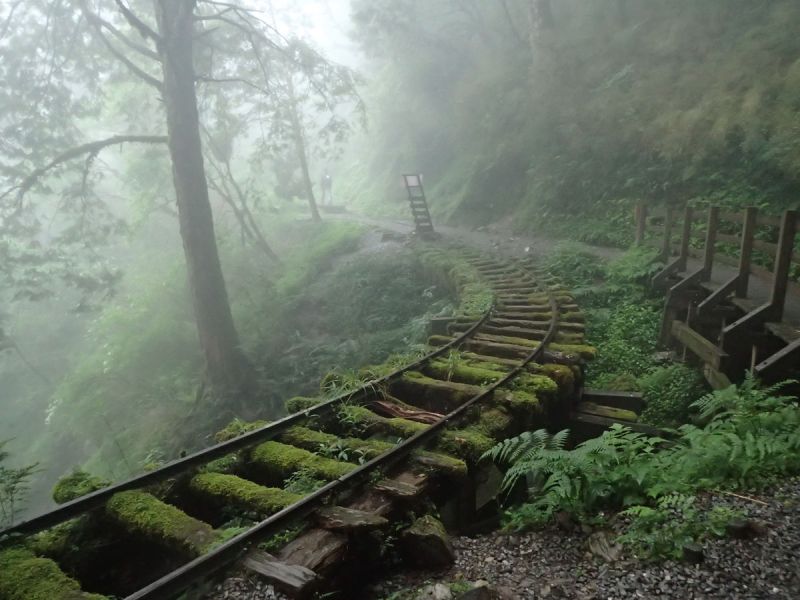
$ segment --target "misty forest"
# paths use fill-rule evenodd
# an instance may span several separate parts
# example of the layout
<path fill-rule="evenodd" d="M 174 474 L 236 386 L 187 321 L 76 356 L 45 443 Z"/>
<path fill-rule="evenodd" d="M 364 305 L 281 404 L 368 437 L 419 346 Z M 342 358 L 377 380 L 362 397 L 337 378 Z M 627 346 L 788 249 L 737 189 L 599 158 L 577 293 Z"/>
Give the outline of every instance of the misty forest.
<path fill-rule="evenodd" d="M 799 598 L 800 591 L 800 253 L 800 2 L 786 0 L 0 0 L 0 600 L 200 599 L 452 599 Z"/>

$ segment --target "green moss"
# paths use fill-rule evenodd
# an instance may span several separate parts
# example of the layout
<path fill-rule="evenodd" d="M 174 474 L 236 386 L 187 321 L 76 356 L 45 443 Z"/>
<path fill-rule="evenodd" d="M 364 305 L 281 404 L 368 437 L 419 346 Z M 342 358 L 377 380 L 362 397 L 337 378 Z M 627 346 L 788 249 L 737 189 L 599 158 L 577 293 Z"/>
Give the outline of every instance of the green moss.
<path fill-rule="evenodd" d="M 79 583 L 65 574 L 53 560 L 37 557 L 31 552 L 20 549 L 10 549 L 0 553 L 0 597 L 4 600 L 103 600 L 107 597 L 81 591 Z"/>
<path fill-rule="evenodd" d="M 321 432 L 298 426 L 291 428 L 279 436 L 281 442 L 316 452 L 326 447 L 338 447 L 358 453 L 365 458 L 374 458 L 395 446 L 391 443 L 374 440 L 367 440 L 356 438 L 340 438 L 334 435 Z M 354 453 L 354 458 L 358 458 Z"/>
<path fill-rule="evenodd" d="M 503 409 L 498 407 L 494 407 L 482 411 L 478 421 L 473 427 L 477 431 L 495 439 L 502 436 L 504 433 L 508 432 L 512 425 L 513 419 L 511 415 Z"/>
<path fill-rule="evenodd" d="M 285 402 L 285 406 L 288 413 L 292 414 L 309 409 L 324 401 L 319 398 L 314 398 L 297 396 L 291 398 Z"/>
<path fill-rule="evenodd" d="M 161 501 L 150 494 L 139 491 L 127 491 L 114 495 L 106 506 L 106 512 L 125 529 L 152 541 L 182 551 L 191 556 L 199 556 L 208 550 L 218 539 L 218 535 L 212 527 L 187 515 L 177 508 Z"/>
<path fill-rule="evenodd" d="M 276 479 L 282 479 L 301 469 L 306 471 L 313 476 L 326 480 L 334 480 L 354 470 L 357 466 L 353 464 L 334 460 L 319 456 L 303 449 L 273 441 L 269 441 L 258 446 L 252 453 L 252 461 L 270 477 Z"/>
<path fill-rule="evenodd" d="M 109 486 L 111 482 L 105 479 L 91 475 L 83 471 L 77 470 L 71 474 L 60 479 L 55 486 L 52 493 L 53 500 L 58 504 L 62 504 L 83 496 L 95 491 Z"/>
<path fill-rule="evenodd" d="M 486 366 L 474 366 L 460 360 L 455 366 L 444 360 L 434 360 L 426 367 L 426 371 L 435 378 L 476 385 L 484 385 L 488 383 L 492 383 L 502 378 L 506 374 L 500 370 L 494 370 Z"/>
<path fill-rule="evenodd" d="M 438 444 L 438 448 L 444 452 L 457 456 L 469 462 L 477 462 L 482 454 L 495 445 L 495 440 L 473 427 L 469 427 L 458 430 L 449 430 L 443 433 Z"/>
<path fill-rule="evenodd" d="M 205 465 L 201 470 L 202 472 L 217 473 L 234 473 L 241 467 L 242 461 L 241 456 L 237 453 L 224 456 Z"/>
<path fill-rule="evenodd" d="M 262 420 L 251 422 L 247 422 L 237 418 L 232 421 L 223 429 L 215 434 L 215 439 L 218 444 L 239 437 L 244 434 L 263 427 L 269 424 L 269 422 Z"/>
<path fill-rule="evenodd" d="M 533 369 L 534 373 L 547 377 L 554 381 L 562 392 L 569 392 L 573 390 L 575 382 L 575 376 L 571 368 L 567 365 L 551 364 L 534 364 Z"/>
<path fill-rule="evenodd" d="M 401 418 L 387 418 L 376 414 L 364 407 L 352 405 L 342 407 L 340 411 L 340 415 L 344 424 L 363 429 L 372 430 L 390 435 L 402 437 L 410 437 L 428 427 L 424 424 Z"/>
<path fill-rule="evenodd" d="M 87 521 L 83 516 L 64 523 L 59 524 L 51 528 L 36 534 L 26 540 L 27 547 L 38 555 L 42 555 L 54 558 L 62 557 L 67 553 L 72 550 L 76 539 L 80 534 L 81 527 Z"/>
<path fill-rule="evenodd" d="M 583 344 L 576 345 L 570 344 L 553 343 L 548 346 L 552 351 L 558 352 L 562 352 L 566 354 L 578 356 L 583 359 L 588 360 L 594 359 L 597 353 L 596 348 L 592 346 Z"/>
<path fill-rule="evenodd" d="M 265 487 L 244 479 L 231 475 L 215 473 L 204 473 L 193 477 L 189 485 L 191 490 L 203 496 L 211 497 L 218 502 L 239 507 L 244 510 L 257 512 L 265 517 L 277 512 L 302 498 L 302 496 L 288 492 L 282 489 Z"/>
<path fill-rule="evenodd" d="M 520 389 L 513 390 L 499 390 L 497 394 L 498 401 L 507 406 L 513 411 L 518 414 L 525 414 L 538 413 L 542 412 L 541 402 L 535 393 L 530 392 Z"/>

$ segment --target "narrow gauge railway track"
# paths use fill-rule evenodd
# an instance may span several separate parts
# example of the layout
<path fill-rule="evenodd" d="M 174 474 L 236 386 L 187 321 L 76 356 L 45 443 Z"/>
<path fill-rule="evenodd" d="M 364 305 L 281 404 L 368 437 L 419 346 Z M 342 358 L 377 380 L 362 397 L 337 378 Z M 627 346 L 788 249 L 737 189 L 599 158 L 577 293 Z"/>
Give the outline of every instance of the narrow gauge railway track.
<path fill-rule="evenodd" d="M 428 342 L 434 349 L 420 360 L 374 379 L 358 389 L 313 405 L 145 474 L 74 499 L 49 512 L 0 531 L 0 539 L 11 543 L 78 518 L 109 520 L 117 524 L 115 536 L 121 532 L 146 541 L 154 554 L 161 550 L 174 557 L 164 561 L 153 582 L 143 584 L 153 575 L 138 573 L 125 581 L 136 581 L 135 589 L 106 591 L 133 600 L 172 598 L 196 582 L 242 559 L 257 543 L 314 514 L 318 523 L 320 507 L 350 503 L 338 514 L 364 516 L 369 505 L 377 519 L 390 512 L 393 500 L 416 494 L 425 484 L 429 472 L 454 478 L 476 461 L 473 439 L 494 441 L 516 431 L 526 419 L 523 413 L 536 408 L 539 419 L 559 419 L 571 410 L 568 397 L 543 403 L 531 393 L 513 389 L 520 376 L 559 379 L 568 371 L 579 384 L 583 330 L 581 314 L 567 293 L 540 283 L 527 265 L 466 254 L 466 261 L 493 288 L 494 304 L 480 319 L 455 318 L 447 327 L 447 335 L 433 335 Z M 0 552 L 0 567 L 11 567 L 23 575 L 18 582 L 0 579 L 0 599 L 34 598 L 37 580 L 23 577 L 25 568 L 46 572 L 69 593 L 54 598 L 74 600 L 104 598 L 79 589 L 80 575 L 26 549 Z M 312 527 L 278 554 L 292 574 L 313 578 L 313 569 L 329 562 L 342 543 L 342 534 Z M 213 504 L 249 508 L 266 517 L 227 540 L 220 531 L 195 516 L 197 512 L 164 484 L 177 481 Z M 329 482 L 303 498 L 276 487 L 296 470 L 309 466 L 316 476 Z M 340 430 L 342 410 L 368 424 L 359 433 L 370 436 L 376 431 L 401 439 L 395 444 L 383 440 L 340 437 L 324 429 Z M 363 464 L 326 458 L 312 451 L 323 440 L 359 449 Z M 501 424 L 493 428 L 485 424 L 477 433 L 464 425 L 490 417 Z M 452 366 L 442 357 L 455 355 L 467 362 L 467 367 Z M 377 510 L 373 501 L 375 489 L 390 499 Z M 387 403 L 409 418 L 386 416 Z M 535 363 L 547 363 L 555 368 L 532 368 Z M 373 495 L 364 503 L 364 490 Z M 175 555 L 185 560 L 177 565 Z"/>

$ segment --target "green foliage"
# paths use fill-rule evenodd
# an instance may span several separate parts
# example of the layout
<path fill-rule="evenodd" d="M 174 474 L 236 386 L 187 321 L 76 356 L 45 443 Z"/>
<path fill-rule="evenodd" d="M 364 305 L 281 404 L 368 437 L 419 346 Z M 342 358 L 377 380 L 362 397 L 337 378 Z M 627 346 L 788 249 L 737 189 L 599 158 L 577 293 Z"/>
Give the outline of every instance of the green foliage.
<path fill-rule="evenodd" d="M 573 243 L 563 242 L 558 244 L 552 252 L 548 254 L 542 266 L 546 271 L 556 277 L 565 285 L 570 288 L 578 288 L 592 285 L 606 277 L 606 269 L 602 259 Z"/>
<path fill-rule="evenodd" d="M 0 528 L 7 526 L 14 522 L 24 506 L 31 479 L 39 468 L 37 464 L 20 467 L 11 467 L 3 464 L 9 458 L 9 453 L 3 449 L 9 441 L 0 441 Z"/>
<path fill-rule="evenodd" d="M 542 525 L 563 510 L 578 519 L 588 519 L 602 511 L 636 507 L 624 514 L 634 519 L 628 543 L 640 550 L 644 548 L 658 556 L 670 556 L 680 551 L 687 538 L 717 532 L 732 515 L 718 511 L 702 515 L 694 509 L 692 495 L 702 491 L 724 488 L 752 488 L 772 482 L 775 478 L 800 472 L 800 411 L 795 398 L 775 395 L 781 386 L 761 389 L 750 375 L 743 384 L 706 395 L 692 405 L 707 422 L 704 426 L 682 425 L 669 446 L 660 438 L 635 433 L 617 424 L 598 438 L 586 441 L 570 451 L 564 449 L 565 431 L 553 436 L 544 431 L 527 433 L 497 445 L 485 455 L 508 467 L 503 486 L 507 491 L 525 477 L 530 501 L 509 512 L 509 527 L 520 528 Z"/>
<path fill-rule="evenodd" d="M 53 490 L 53 500 L 60 505 L 111 485 L 109 481 L 92 475 L 83 471 L 77 470 L 71 474 L 60 479 Z"/>
<path fill-rule="evenodd" d="M 284 491 L 302 496 L 309 494 L 324 486 L 327 482 L 318 478 L 315 472 L 310 469 L 305 468 L 301 468 L 290 475 L 284 484 Z"/>
<path fill-rule="evenodd" d="M 725 507 L 717 506 L 708 511 L 699 510 L 695 497 L 681 494 L 669 494 L 659 498 L 654 507 L 640 505 L 631 507 L 619 514 L 624 517 L 629 517 L 631 521 L 625 533 L 618 538 L 621 543 L 629 548 L 638 556 L 655 559 L 679 559 L 683 557 L 685 547 L 711 536 L 722 537 L 726 534 L 727 526 L 736 519 L 741 518 L 742 513 Z"/>
<path fill-rule="evenodd" d="M 662 427 L 674 427 L 688 421 L 690 413 L 690 405 L 705 393 L 706 388 L 702 376 L 697 370 L 677 364 L 664 367 L 659 367 L 643 376 L 638 383 L 646 403 L 645 409 L 641 415 L 641 420 Z"/>

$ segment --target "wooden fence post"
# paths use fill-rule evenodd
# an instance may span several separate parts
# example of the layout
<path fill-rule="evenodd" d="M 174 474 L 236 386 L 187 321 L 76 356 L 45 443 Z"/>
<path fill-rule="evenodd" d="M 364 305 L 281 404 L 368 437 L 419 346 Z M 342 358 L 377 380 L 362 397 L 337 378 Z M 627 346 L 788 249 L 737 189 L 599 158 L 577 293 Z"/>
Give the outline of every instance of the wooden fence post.
<path fill-rule="evenodd" d="M 684 212 L 682 234 L 680 252 L 680 259 L 678 271 L 686 271 L 688 260 L 692 226 L 693 210 L 690 206 L 686 206 Z"/>
<path fill-rule="evenodd" d="M 715 252 L 716 237 L 719 219 L 719 206 L 710 206 L 708 212 L 708 216 L 705 246 L 702 281 L 709 281 L 711 277 Z"/>
<path fill-rule="evenodd" d="M 735 293 L 736 297 L 743 298 L 747 296 L 753 247 L 754 236 L 757 220 L 758 209 L 755 207 L 748 207 L 745 211 L 742 233 L 739 269 L 738 279 Z"/>
<path fill-rule="evenodd" d="M 780 321 L 783 316 L 790 269 L 791 265 L 797 219 L 797 212 L 793 210 L 786 210 L 782 215 L 781 226 L 773 273 L 773 282 L 770 303 L 774 311 L 774 320 Z"/>
<path fill-rule="evenodd" d="M 671 254 L 671 242 L 673 219 L 673 208 L 669 205 L 666 206 L 666 214 L 664 224 L 664 234 L 661 257 L 664 262 L 668 261 Z"/>
<path fill-rule="evenodd" d="M 643 243 L 645 234 L 647 214 L 647 207 L 645 203 L 639 202 L 636 206 L 635 212 L 636 220 L 635 245 L 640 247 Z"/>

